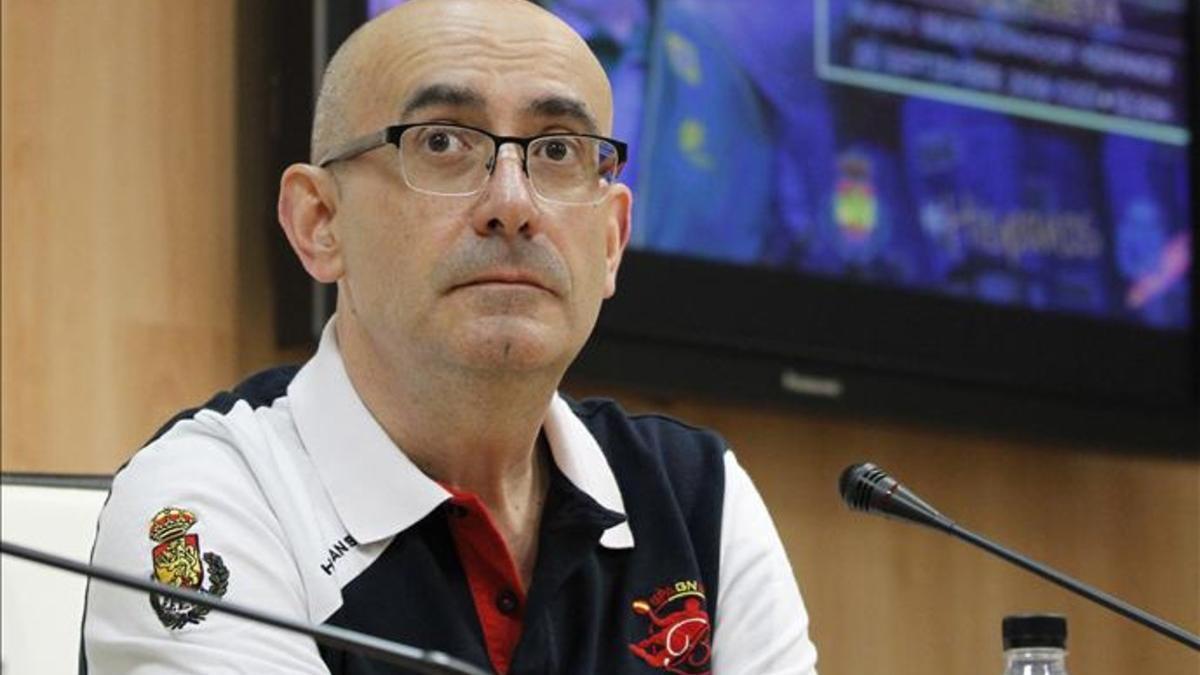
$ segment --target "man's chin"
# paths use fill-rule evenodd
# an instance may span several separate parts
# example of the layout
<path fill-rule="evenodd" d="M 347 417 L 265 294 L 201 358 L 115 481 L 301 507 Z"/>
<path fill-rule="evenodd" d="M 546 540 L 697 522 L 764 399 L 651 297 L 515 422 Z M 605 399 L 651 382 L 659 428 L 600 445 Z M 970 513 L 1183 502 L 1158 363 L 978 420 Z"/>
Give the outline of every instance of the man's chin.
<path fill-rule="evenodd" d="M 475 323 L 459 343 L 460 358 L 464 366 L 495 375 L 545 370 L 557 367 L 564 368 L 573 351 L 567 349 L 561 332 L 534 320 L 522 317 L 490 317 Z"/>

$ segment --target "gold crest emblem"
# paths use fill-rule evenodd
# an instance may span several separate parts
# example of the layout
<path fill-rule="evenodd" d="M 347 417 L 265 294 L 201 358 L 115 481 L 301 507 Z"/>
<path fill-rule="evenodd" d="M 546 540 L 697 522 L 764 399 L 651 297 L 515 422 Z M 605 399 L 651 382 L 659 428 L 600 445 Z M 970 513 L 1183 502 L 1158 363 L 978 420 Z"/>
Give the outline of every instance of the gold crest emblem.
<path fill-rule="evenodd" d="M 148 533 L 151 540 L 156 543 L 151 553 L 153 568 L 152 578 L 161 583 L 204 592 L 220 597 L 226 593 L 229 573 L 220 556 L 214 552 L 202 553 L 199 536 L 188 532 L 198 520 L 192 512 L 175 507 L 161 509 L 151 520 Z M 170 629 L 179 629 L 191 623 L 199 623 L 211 611 L 206 608 L 152 594 L 150 598 L 151 605 L 161 622 Z M 205 577 L 205 564 L 211 580 L 208 589 L 201 588 Z"/>

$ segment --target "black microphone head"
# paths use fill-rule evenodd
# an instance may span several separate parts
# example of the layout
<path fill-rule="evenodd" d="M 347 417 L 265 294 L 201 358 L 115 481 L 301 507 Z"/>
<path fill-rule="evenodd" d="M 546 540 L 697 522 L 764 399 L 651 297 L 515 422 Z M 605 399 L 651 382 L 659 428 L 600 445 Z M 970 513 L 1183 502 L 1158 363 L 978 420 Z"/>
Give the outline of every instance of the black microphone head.
<path fill-rule="evenodd" d="M 875 486 L 888 477 L 887 473 L 872 463 L 866 462 L 848 466 L 842 473 L 839 480 L 839 492 L 842 498 L 851 509 L 862 511 L 870 511 Z"/>
<path fill-rule="evenodd" d="M 952 525 L 951 521 L 902 485 L 885 471 L 870 462 L 848 466 L 842 473 L 839 480 L 839 491 L 843 499 L 850 508 L 861 511 L 881 514 L 943 529 Z"/>

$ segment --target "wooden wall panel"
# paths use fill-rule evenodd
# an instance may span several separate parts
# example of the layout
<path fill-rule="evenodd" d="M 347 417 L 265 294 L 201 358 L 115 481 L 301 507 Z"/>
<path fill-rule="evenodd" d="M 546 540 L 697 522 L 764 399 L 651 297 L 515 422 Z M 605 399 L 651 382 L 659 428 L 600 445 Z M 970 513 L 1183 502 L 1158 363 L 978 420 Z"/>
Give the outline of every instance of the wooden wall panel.
<path fill-rule="evenodd" d="M 193 402 L 235 377 L 237 318 L 235 196 L 234 2 L 170 2 L 135 0 L 108 3 L 26 0 L 3 1 L 3 388 L 2 451 L 5 470 L 53 469 L 96 472 L 110 471 L 182 402 Z"/>
<path fill-rule="evenodd" d="M 264 177 L 247 148 L 267 132 L 265 57 L 254 38 L 262 17 L 231 0 L 173 2 L 134 0 L 99 4 L 73 0 L 2 0 L 3 377 L 0 461 L 6 471 L 109 472 L 167 416 L 265 363 L 304 355 L 273 350 L 265 241 L 276 234 L 262 220 L 273 198 L 275 177 Z M 770 506 L 805 591 L 824 675 L 923 675 L 928 672 L 1000 673 L 999 621 L 1005 613 L 1024 610 L 1065 611 L 1071 621 L 1072 672 L 1093 675 L 1137 673 L 1200 673 L 1200 657 L 959 542 L 911 526 L 848 512 L 836 497 L 836 478 L 845 464 L 875 459 L 963 524 L 1156 612 L 1194 631 L 1200 630 L 1200 463 L 1019 440 L 686 397 L 664 398 L 573 383 L 576 393 L 615 393 L 633 410 L 657 409 L 718 429 L 730 439 Z"/>

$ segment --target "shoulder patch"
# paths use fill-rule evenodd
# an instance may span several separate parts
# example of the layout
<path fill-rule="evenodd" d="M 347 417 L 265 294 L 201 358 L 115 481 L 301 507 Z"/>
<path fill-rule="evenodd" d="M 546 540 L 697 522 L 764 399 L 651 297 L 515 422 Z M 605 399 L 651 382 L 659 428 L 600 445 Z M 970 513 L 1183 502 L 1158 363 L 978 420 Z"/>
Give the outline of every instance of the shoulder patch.
<path fill-rule="evenodd" d="M 187 533 L 198 519 L 192 512 L 176 507 L 168 507 L 159 511 L 150 521 L 148 536 L 155 544 L 151 553 L 153 568 L 152 579 L 161 583 L 203 592 L 219 597 L 224 596 L 228 588 L 229 572 L 220 555 L 214 552 L 202 553 L 199 535 Z M 164 597 L 157 594 L 150 594 L 150 604 L 160 621 L 169 629 L 181 629 L 187 625 L 200 623 L 211 609 Z M 207 588 L 202 587 L 207 570 L 209 584 Z"/>

